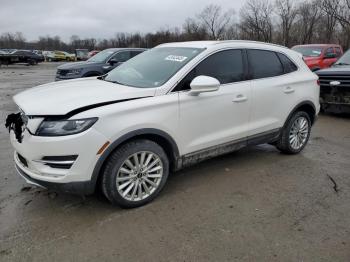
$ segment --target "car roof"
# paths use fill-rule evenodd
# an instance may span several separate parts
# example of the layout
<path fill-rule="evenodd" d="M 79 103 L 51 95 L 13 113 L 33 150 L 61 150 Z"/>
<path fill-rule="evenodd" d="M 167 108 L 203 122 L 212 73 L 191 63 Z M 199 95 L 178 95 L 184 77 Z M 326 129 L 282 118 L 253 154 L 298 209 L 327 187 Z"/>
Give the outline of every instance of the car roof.
<path fill-rule="evenodd" d="M 134 51 L 139 50 L 147 50 L 144 48 L 108 48 L 100 51 L 104 51 L 107 50 L 115 52 L 117 51 L 126 50 L 136 50 Z M 95 51 L 97 50 L 92 50 Z"/>
<path fill-rule="evenodd" d="M 289 48 L 283 46 L 270 43 L 258 42 L 258 41 L 236 40 L 222 40 L 218 41 L 197 41 L 179 42 L 175 42 L 158 45 L 157 47 L 178 47 L 199 48 L 210 48 L 222 46 L 228 47 L 226 46 L 232 47 L 243 48 L 241 47 L 250 48 L 261 48 L 272 47 L 280 49 L 287 49 Z"/>

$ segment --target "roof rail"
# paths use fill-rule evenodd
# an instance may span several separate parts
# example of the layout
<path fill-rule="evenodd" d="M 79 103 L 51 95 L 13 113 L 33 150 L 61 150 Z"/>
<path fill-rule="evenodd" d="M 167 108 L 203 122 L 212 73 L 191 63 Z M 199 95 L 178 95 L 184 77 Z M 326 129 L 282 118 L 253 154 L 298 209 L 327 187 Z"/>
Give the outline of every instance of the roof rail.
<path fill-rule="evenodd" d="M 220 40 L 215 43 L 213 43 L 214 45 L 218 44 L 227 43 L 235 43 L 244 42 L 253 43 L 269 45 L 283 48 L 287 48 L 288 50 L 288 47 L 276 44 L 263 42 L 261 41 L 244 40 Z"/>

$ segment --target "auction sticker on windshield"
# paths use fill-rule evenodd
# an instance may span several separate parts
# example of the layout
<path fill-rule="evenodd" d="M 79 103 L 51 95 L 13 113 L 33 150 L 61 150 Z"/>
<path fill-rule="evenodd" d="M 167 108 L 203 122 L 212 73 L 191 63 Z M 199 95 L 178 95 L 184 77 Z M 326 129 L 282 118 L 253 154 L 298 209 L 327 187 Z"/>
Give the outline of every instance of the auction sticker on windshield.
<path fill-rule="evenodd" d="M 173 61 L 178 62 L 182 62 L 186 60 L 188 58 L 184 56 L 182 56 L 170 55 L 166 57 L 165 60 Z"/>

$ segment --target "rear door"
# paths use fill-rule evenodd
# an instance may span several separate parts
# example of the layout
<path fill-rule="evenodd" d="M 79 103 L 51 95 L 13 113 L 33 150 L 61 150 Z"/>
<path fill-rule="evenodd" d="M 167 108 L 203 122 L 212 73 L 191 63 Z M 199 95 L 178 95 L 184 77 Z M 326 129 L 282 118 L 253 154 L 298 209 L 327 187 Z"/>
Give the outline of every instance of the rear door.
<path fill-rule="evenodd" d="M 271 132 L 283 126 L 285 119 L 295 104 L 297 99 L 297 94 L 302 91 L 297 83 L 297 67 L 286 55 L 266 50 L 255 50 L 247 50 L 252 89 L 252 109 L 250 123 L 251 126 L 249 136 L 258 135 L 262 135 L 266 132 Z"/>
<path fill-rule="evenodd" d="M 184 154 L 197 151 L 229 142 L 239 140 L 244 143 L 247 134 L 251 100 L 251 92 L 250 81 L 246 81 L 246 68 L 242 50 L 223 50 L 211 55 L 200 63 L 189 73 L 182 79 L 174 91 L 179 91 L 180 114 L 179 127 L 182 146 L 184 150 Z M 218 79 L 221 85 L 218 91 L 204 93 L 194 96 L 189 94 L 190 84 L 195 77 L 201 75 L 209 76 Z"/>

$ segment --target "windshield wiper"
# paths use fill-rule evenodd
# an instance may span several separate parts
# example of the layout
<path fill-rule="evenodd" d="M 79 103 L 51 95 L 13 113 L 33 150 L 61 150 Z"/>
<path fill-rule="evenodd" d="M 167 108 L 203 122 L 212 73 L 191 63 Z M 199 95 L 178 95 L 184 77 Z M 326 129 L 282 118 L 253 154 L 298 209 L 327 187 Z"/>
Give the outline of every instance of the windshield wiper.
<path fill-rule="evenodd" d="M 113 81 L 102 79 L 103 80 L 107 82 L 114 83 L 115 84 L 124 85 L 124 86 L 126 85 L 117 81 Z"/>

